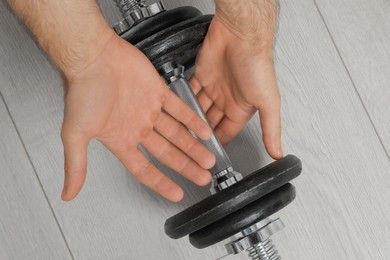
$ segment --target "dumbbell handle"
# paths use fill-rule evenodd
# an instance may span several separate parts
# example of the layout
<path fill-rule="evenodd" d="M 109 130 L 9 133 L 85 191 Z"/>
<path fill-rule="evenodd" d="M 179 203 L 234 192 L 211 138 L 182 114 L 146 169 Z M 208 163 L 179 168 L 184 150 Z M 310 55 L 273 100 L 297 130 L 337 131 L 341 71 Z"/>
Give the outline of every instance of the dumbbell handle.
<path fill-rule="evenodd" d="M 198 138 L 199 141 L 209 149 L 216 157 L 216 164 L 209 170 L 213 176 L 214 183 L 211 191 L 214 193 L 230 186 L 242 179 L 242 175 L 234 171 L 230 160 L 223 147 L 213 131 L 212 137 L 207 142 Z M 170 63 L 163 66 L 163 74 L 169 85 L 169 88 L 196 112 L 204 121 L 208 123 L 207 118 L 198 101 L 188 81 L 184 76 L 184 67 L 174 63 Z M 196 137 L 190 129 L 188 130 Z"/>
<path fill-rule="evenodd" d="M 206 116 L 196 98 L 187 80 L 183 77 L 179 77 L 170 83 L 169 84 L 170 89 L 178 96 L 198 114 L 202 119 L 208 123 L 207 117 Z M 231 161 L 225 151 L 220 142 L 216 136 L 214 132 L 211 137 L 207 142 L 198 138 L 199 141 L 209 149 L 216 157 L 216 163 L 210 171 L 214 176 L 222 171 L 232 167 Z M 193 134 L 191 130 L 189 131 Z"/>

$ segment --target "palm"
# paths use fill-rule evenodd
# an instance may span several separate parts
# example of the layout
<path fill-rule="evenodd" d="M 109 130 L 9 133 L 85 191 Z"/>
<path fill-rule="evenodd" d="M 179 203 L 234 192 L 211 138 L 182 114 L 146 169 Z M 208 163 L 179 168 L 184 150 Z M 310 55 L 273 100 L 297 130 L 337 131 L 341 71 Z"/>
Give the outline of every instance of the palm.
<path fill-rule="evenodd" d="M 280 103 L 278 89 L 276 83 L 272 58 L 272 52 L 256 52 L 257 47 L 239 37 L 226 26 L 216 17 L 213 21 L 197 58 L 194 75 L 191 81 L 192 85 L 201 105 L 206 112 L 211 125 L 215 130 L 222 143 L 226 143 L 233 139 L 254 114 L 259 109 L 263 132 L 263 137 L 267 150 L 273 158 L 280 158 L 279 150 L 280 142 Z"/>
<path fill-rule="evenodd" d="M 147 160 L 137 147 L 141 145 L 145 148 L 160 161 L 200 185 L 206 185 L 210 180 L 210 174 L 206 169 L 211 168 L 215 161 L 214 156 L 192 136 L 178 121 L 190 128 L 199 136 L 205 139 L 210 138 L 211 132 L 203 121 L 172 92 L 167 87 L 146 57 L 134 47 L 115 36 L 96 61 L 75 77 L 69 80 L 65 102 L 65 115 L 63 129 L 63 138 L 65 150 L 65 157 L 66 177 L 63 198 L 70 201 L 79 191 L 85 179 L 87 146 L 90 140 L 95 137 L 117 156 L 128 170 L 140 181 L 169 199 L 176 201 L 180 200 L 183 195 L 181 190 L 174 182 L 164 175 Z"/>

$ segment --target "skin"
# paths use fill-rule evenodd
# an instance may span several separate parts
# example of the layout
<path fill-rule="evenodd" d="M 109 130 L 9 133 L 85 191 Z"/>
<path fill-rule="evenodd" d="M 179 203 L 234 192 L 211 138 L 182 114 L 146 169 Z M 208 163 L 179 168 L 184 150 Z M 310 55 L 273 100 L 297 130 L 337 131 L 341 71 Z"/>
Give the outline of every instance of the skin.
<path fill-rule="evenodd" d="M 222 0 L 216 2 L 216 14 L 197 58 L 194 75 L 191 81 L 193 89 L 197 95 L 200 103 L 217 135 L 223 144 L 230 142 L 257 111 L 259 112 L 264 144 L 269 154 L 275 159 L 281 159 L 283 155 L 281 144 L 280 97 L 276 80 L 273 59 L 273 39 L 276 26 L 277 5 L 275 1 L 263 0 L 240 1 Z"/>
<path fill-rule="evenodd" d="M 86 177 L 88 145 L 93 138 L 99 140 L 117 157 L 134 177 L 169 200 L 176 202 L 184 198 L 183 190 L 148 161 L 139 149 L 140 144 L 161 162 L 202 187 L 211 181 L 209 170 L 215 163 L 215 156 L 211 153 L 187 131 L 183 125 L 189 127 L 200 139 L 209 140 L 212 130 L 182 101 L 171 92 L 148 60 L 139 50 L 116 35 L 107 24 L 94 0 L 71 0 L 63 1 L 29 0 L 22 1 L 8 0 L 9 5 L 35 35 L 38 42 L 62 74 L 65 88 L 65 104 L 63 125 L 61 135 L 64 147 L 65 167 L 65 178 L 62 199 L 66 201 L 74 199 L 82 188 Z M 273 0 L 251 0 L 247 5 L 231 0 L 216 1 L 217 13 L 197 59 L 195 74 L 191 82 L 201 104 L 218 136 L 225 143 L 231 140 L 259 108 L 265 144 L 270 155 L 277 160 L 282 157 L 280 142 L 280 100 L 275 78 L 272 56 L 272 44 L 276 18 Z"/>

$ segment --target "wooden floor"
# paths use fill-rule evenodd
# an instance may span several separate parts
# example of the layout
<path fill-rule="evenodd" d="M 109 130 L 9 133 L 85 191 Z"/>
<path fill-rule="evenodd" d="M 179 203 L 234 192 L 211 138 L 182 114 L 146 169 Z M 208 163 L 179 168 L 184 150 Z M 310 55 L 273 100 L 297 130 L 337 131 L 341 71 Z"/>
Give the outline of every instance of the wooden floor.
<path fill-rule="evenodd" d="M 273 238 L 284 259 L 305 260 L 313 259 L 362 260 L 390 259 L 390 56 L 390 2 L 382 0 L 281 0 L 280 22 L 276 47 L 276 67 L 283 100 L 283 141 L 286 152 L 298 155 L 304 162 L 304 173 L 295 182 L 298 194 L 296 201 L 277 215 L 283 219 L 287 228 Z M 0 259 L 165 259 L 169 260 L 198 259 L 215 259 L 225 254 L 222 244 L 203 250 L 194 249 L 185 238 L 175 242 L 164 235 L 163 224 L 165 219 L 208 195 L 207 189 L 200 189 L 179 178 L 175 177 L 187 190 L 186 199 L 180 204 L 169 203 L 135 181 L 115 158 L 97 142 L 91 143 L 89 155 L 89 173 L 84 190 L 73 203 L 65 203 L 59 200 L 63 178 L 63 152 L 59 135 L 63 110 L 62 90 L 60 76 L 38 48 L 31 36 L 1 1 L 0 8 Z M 227 148 L 236 169 L 246 174 L 270 162 L 261 143 L 257 118 L 253 120 Z M 165 0 L 167 6 L 194 5 L 206 13 L 213 12 L 212 0 Z M 109 22 L 113 24 L 119 17 L 113 0 L 100 0 L 100 4 Z M 231 259 L 248 259 L 241 255 Z"/>

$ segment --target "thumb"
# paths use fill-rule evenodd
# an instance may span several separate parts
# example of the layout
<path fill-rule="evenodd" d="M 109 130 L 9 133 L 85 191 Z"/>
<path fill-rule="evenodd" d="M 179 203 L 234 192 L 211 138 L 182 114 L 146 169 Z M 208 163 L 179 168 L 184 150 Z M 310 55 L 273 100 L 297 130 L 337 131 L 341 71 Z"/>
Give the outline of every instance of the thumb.
<path fill-rule="evenodd" d="M 264 108 L 260 108 L 259 111 L 261 126 L 263 134 L 263 141 L 266 149 L 268 153 L 273 159 L 278 160 L 283 158 L 283 153 L 281 143 L 281 132 L 280 119 L 280 115 L 278 107 L 263 107 Z"/>
<path fill-rule="evenodd" d="M 259 86 L 262 86 L 262 90 L 261 99 L 256 99 L 255 103 L 259 113 L 264 145 L 268 153 L 273 159 L 278 160 L 283 158 L 283 154 L 281 142 L 281 99 L 277 82 L 275 73 L 275 69 L 272 57 L 269 59 L 260 60 L 260 66 L 259 71 L 261 71 L 259 81 Z"/>
<path fill-rule="evenodd" d="M 64 148 L 65 164 L 64 166 L 65 172 L 64 188 L 61 196 L 64 201 L 69 201 L 75 198 L 82 188 L 85 181 L 87 168 L 87 157 L 88 145 L 90 140 L 82 132 L 74 131 L 74 130 L 64 126 L 61 133 L 61 136 Z"/>
<path fill-rule="evenodd" d="M 277 85 L 275 79 L 267 81 L 271 83 L 267 97 L 260 102 L 257 107 L 259 111 L 260 120 L 263 137 L 263 141 L 266 149 L 268 153 L 273 159 L 278 160 L 283 158 L 283 154 L 281 142 L 281 120 L 280 116 L 281 108 L 281 100 Z"/>

